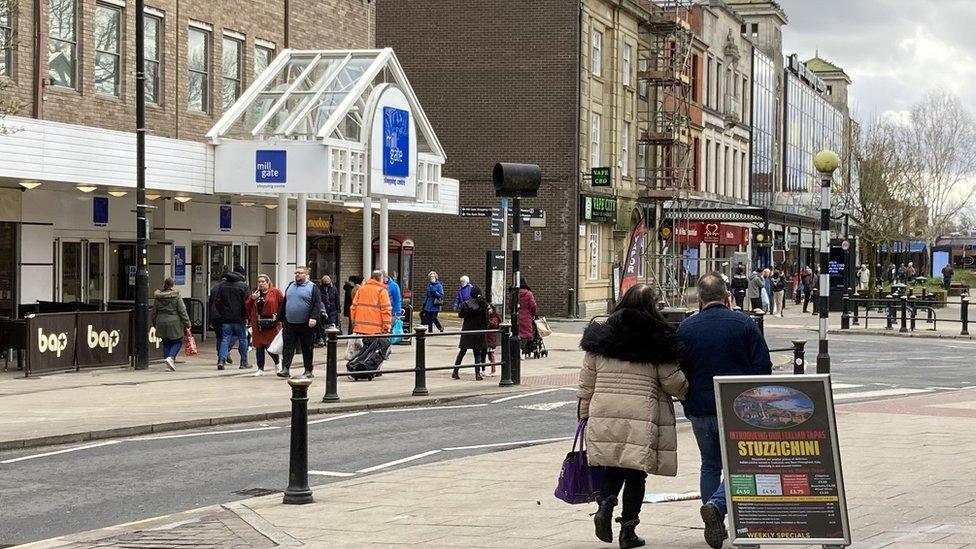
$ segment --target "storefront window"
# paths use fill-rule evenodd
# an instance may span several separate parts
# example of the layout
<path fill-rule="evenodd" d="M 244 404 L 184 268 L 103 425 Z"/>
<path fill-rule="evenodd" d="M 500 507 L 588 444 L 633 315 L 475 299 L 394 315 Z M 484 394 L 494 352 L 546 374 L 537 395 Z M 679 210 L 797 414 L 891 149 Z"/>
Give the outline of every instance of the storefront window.
<path fill-rule="evenodd" d="M 601 142 L 600 138 L 601 126 L 601 115 L 593 112 L 591 120 L 591 134 L 590 167 L 597 167 L 601 166 Z"/>
<path fill-rule="evenodd" d="M 76 0 L 50 0 L 49 9 L 49 54 L 48 61 L 49 75 L 52 85 L 69 88 L 76 88 L 77 42 L 76 13 Z"/>
<path fill-rule="evenodd" d="M 598 77 L 602 75 L 602 42 L 603 34 L 595 29 L 592 33 L 591 54 L 591 67 L 593 76 Z"/>
<path fill-rule="evenodd" d="M 600 225 L 596 223 L 590 223 L 589 228 L 588 242 L 589 250 L 589 280 L 598 280 L 600 276 Z"/>
<path fill-rule="evenodd" d="M 95 15 L 95 93 L 116 97 L 120 96 L 120 37 L 121 9 L 110 5 L 97 4 Z"/>

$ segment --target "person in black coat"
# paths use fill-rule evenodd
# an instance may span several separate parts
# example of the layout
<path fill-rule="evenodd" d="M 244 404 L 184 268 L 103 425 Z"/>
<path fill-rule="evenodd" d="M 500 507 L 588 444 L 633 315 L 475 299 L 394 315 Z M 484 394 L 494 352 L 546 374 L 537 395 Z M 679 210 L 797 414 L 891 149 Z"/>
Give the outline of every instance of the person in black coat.
<path fill-rule="evenodd" d="M 222 323 L 222 340 L 218 360 L 218 370 L 223 370 L 226 363 L 234 338 L 240 343 L 238 347 L 241 361 L 239 369 L 248 369 L 247 356 L 249 341 L 247 330 L 247 324 L 248 318 L 246 304 L 251 292 L 246 283 L 243 275 L 235 270 L 224 275 L 224 281 L 220 284 L 216 293 L 216 308 Z"/>
<path fill-rule="evenodd" d="M 343 290 L 344 294 L 343 299 L 343 316 L 347 318 L 348 327 L 347 334 L 352 334 L 351 309 L 355 293 L 361 285 L 364 279 L 360 276 L 354 275 L 350 275 L 347 280 L 343 285 Z"/>
<path fill-rule="evenodd" d="M 472 285 L 470 299 L 462 303 L 458 310 L 458 315 L 463 321 L 461 331 L 488 330 L 488 302 L 484 299 L 480 287 Z M 486 363 L 487 348 L 484 334 L 465 334 L 460 337 L 459 351 L 454 365 L 460 365 L 468 349 L 472 350 L 475 360 L 475 364 L 482 364 Z M 475 367 L 475 380 L 482 380 L 481 367 Z M 452 375 L 452 379 L 460 379 L 458 368 L 454 368 Z"/>

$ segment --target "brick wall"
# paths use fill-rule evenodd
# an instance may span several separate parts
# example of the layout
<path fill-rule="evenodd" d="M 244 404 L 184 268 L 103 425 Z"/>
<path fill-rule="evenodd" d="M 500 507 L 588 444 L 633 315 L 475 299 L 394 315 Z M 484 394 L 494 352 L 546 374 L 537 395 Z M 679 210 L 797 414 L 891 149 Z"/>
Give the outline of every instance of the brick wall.
<path fill-rule="evenodd" d="M 490 180 L 492 167 L 498 161 L 538 163 L 542 168 L 544 182 L 539 198 L 522 200 L 525 207 L 544 207 L 548 220 L 540 241 L 533 241 L 533 229 L 523 225 L 522 271 L 546 314 L 566 314 L 568 288 L 574 287 L 573 249 L 576 243 L 577 153 L 579 3 L 566 0 L 468 2 L 459 0 L 378 1 L 376 46 L 393 47 L 447 154 L 444 176 L 460 179 L 461 206 L 497 206 Z M 489 237 L 489 219 L 464 219 L 451 216 L 408 216 L 392 214 L 390 232 L 416 238 L 414 292 L 422 292 L 426 273 L 436 269 L 452 297 L 460 275 L 467 274 L 478 284 L 484 286 L 485 250 L 500 248 L 500 239 Z"/>

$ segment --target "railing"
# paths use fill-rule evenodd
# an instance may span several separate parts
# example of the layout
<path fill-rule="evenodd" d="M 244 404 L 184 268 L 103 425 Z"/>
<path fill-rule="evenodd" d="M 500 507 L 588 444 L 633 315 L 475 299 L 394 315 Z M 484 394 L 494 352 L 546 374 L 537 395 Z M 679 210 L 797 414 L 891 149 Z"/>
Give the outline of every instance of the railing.
<path fill-rule="evenodd" d="M 843 296 L 843 308 L 841 318 L 841 330 L 847 330 L 854 326 L 860 326 L 862 319 L 864 328 L 868 328 L 871 319 L 885 320 L 885 329 L 892 330 L 896 322 L 900 322 L 899 333 L 914 332 L 919 311 L 926 312 L 925 322 L 932 325 L 931 331 L 936 331 L 940 320 L 932 300 L 926 299 L 928 295 L 924 293 L 921 300 L 916 295 L 904 295 L 898 296 L 891 294 L 885 296 L 862 298 L 858 293 L 850 294 L 846 292 Z M 959 319 L 943 318 L 941 322 L 961 323 L 960 335 L 968 337 L 969 311 L 970 300 L 968 295 L 962 295 L 960 301 L 960 315 Z M 873 309 L 884 314 L 882 316 L 870 315 Z"/>

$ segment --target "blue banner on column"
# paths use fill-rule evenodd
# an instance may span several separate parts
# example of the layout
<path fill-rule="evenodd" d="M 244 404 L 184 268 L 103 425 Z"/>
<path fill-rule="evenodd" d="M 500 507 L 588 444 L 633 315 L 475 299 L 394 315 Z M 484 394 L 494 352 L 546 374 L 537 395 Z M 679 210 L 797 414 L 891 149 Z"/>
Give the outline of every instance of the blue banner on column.
<path fill-rule="evenodd" d="M 104 226 L 108 224 L 109 219 L 108 198 L 103 196 L 95 196 L 93 199 L 93 224 L 97 226 Z"/>
<path fill-rule="evenodd" d="M 174 281 L 176 285 L 184 285 L 186 282 L 186 250 L 185 246 L 174 246 Z"/>
<path fill-rule="evenodd" d="M 232 207 L 229 205 L 221 205 L 220 208 L 219 220 L 220 226 L 220 230 L 225 232 L 231 230 L 232 222 Z"/>

